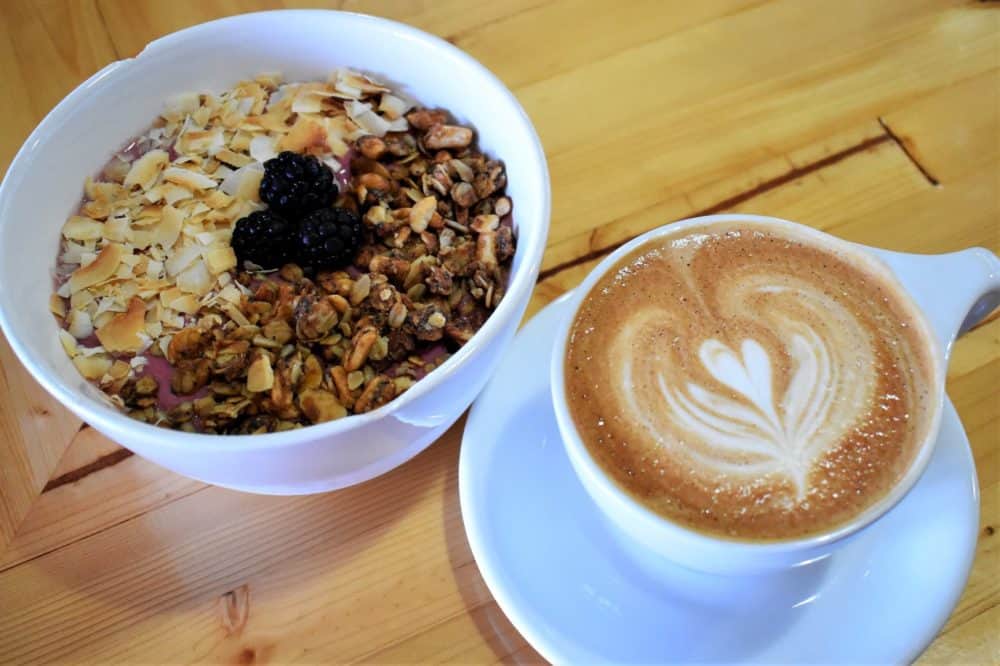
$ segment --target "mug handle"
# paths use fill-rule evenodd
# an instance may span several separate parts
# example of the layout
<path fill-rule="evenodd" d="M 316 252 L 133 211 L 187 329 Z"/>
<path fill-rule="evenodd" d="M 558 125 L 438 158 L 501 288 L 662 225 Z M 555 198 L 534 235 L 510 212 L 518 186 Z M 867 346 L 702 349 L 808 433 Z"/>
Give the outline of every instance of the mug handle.
<path fill-rule="evenodd" d="M 988 316 L 1000 303 L 1000 258 L 985 248 L 977 247 L 951 253 L 938 255 L 920 255 L 877 250 L 876 254 L 891 267 L 899 280 L 926 315 L 941 345 L 946 362 L 955 339 Z"/>

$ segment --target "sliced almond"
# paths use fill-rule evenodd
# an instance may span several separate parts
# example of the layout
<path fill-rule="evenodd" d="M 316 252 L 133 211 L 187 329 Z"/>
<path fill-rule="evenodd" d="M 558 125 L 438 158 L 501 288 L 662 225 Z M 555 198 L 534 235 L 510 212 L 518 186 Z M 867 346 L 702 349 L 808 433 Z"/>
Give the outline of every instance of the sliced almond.
<path fill-rule="evenodd" d="M 75 292 L 102 282 L 112 277 L 119 266 L 124 250 L 122 245 L 115 243 L 110 243 L 104 247 L 93 262 L 79 269 L 72 274 L 69 280 L 71 292 Z"/>
<path fill-rule="evenodd" d="M 144 342 L 140 335 L 145 330 L 145 304 L 140 298 L 132 298 L 125 313 L 116 315 L 104 325 L 97 329 L 96 334 L 103 347 L 110 352 L 137 352 L 142 350 Z"/>
<path fill-rule="evenodd" d="M 251 392 L 258 392 L 269 391 L 273 388 L 274 382 L 274 375 L 269 358 L 265 355 L 261 355 L 249 366 L 247 374 L 247 390 Z"/>
<path fill-rule="evenodd" d="M 410 226 L 412 230 L 418 233 L 424 231 L 427 227 L 437 207 L 437 199 L 433 196 L 429 196 L 420 200 L 410 209 L 409 220 Z"/>
<path fill-rule="evenodd" d="M 330 421 L 346 416 L 346 409 L 336 398 L 332 393 L 318 389 L 304 391 L 299 399 L 300 406 L 308 419 L 314 423 Z"/>

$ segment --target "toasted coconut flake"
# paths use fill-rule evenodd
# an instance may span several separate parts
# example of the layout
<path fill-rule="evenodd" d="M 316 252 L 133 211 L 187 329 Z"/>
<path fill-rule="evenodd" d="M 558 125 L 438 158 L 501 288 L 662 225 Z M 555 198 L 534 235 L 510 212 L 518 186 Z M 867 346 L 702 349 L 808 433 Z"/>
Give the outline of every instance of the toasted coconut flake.
<path fill-rule="evenodd" d="M 102 378 L 111 367 L 112 363 L 111 359 L 105 355 L 97 355 L 89 356 L 77 355 L 72 358 L 72 361 L 81 375 L 87 379 L 94 380 Z"/>
<path fill-rule="evenodd" d="M 111 212 L 111 208 L 109 204 L 105 202 L 95 201 L 87 201 L 81 208 L 81 213 L 88 217 L 95 219 L 104 219 L 108 217 Z"/>
<path fill-rule="evenodd" d="M 378 108 L 388 120 L 395 120 L 403 116 L 409 110 L 413 107 L 413 103 L 388 93 L 384 93 L 381 97 L 380 103 Z"/>
<path fill-rule="evenodd" d="M 142 350 L 144 345 L 139 333 L 144 333 L 145 323 L 145 304 L 140 298 L 132 298 L 129 302 L 127 311 L 122 314 L 115 315 L 112 319 L 97 330 L 96 334 L 102 345 L 108 352 L 137 352 Z"/>
<path fill-rule="evenodd" d="M 104 224 L 88 218 L 74 215 L 65 223 L 62 229 L 62 233 L 65 238 L 78 241 L 93 240 L 101 238 Z"/>
<path fill-rule="evenodd" d="M 70 289 L 72 293 L 100 283 L 112 277 L 119 266 L 124 250 L 122 245 L 115 243 L 110 243 L 103 248 L 94 261 L 74 272 L 69 279 Z"/>
<path fill-rule="evenodd" d="M 301 114 L 307 113 L 312 114 L 319 114 L 322 108 L 323 97 L 318 96 L 311 91 L 302 91 L 295 96 L 291 108 L 293 112 Z"/>
<path fill-rule="evenodd" d="M 241 128 L 248 129 L 262 129 L 267 131 L 283 133 L 288 132 L 288 118 L 290 114 L 290 110 L 275 108 L 262 115 L 248 117 L 241 126 Z"/>
<path fill-rule="evenodd" d="M 166 260 L 165 265 L 166 271 L 168 276 L 174 276 L 179 274 L 191 265 L 191 263 L 201 257 L 201 248 L 195 245 L 191 245 L 180 249 L 176 251 Z"/>
<path fill-rule="evenodd" d="M 123 195 L 124 189 L 122 186 L 112 182 L 96 181 L 88 177 L 85 183 L 85 194 L 88 199 L 107 203 L 111 203 Z"/>
<path fill-rule="evenodd" d="M 66 316 L 66 304 L 64 299 L 57 294 L 54 293 L 50 295 L 49 306 L 50 311 L 56 316 L 60 318 Z"/>
<path fill-rule="evenodd" d="M 179 237 L 183 224 L 185 214 L 173 206 L 169 205 L 164 207 L 160 220 L 151 231 L 151 244 L 155 243 L 166 249 L 173 247 Z"/>
<path fill-rule="evenodd" d="M 366 103 L 355 101 L 351 101 L 346 104 L 345 108 L 350 118 L 360 127 L 367 132 L 373 135 L 381 137 L 385 135 L 390 129 L 390 123 L 373 111 L 371 105 Z"/>
<path fill-rule="evenodd" d="M 236 267 L 237 263 L 237 259 L 234 250 L 229 246 L 218 246 L 209 250 L 205 256 L 206 263 L 210 272 L 214 275 L 218 275 Z"/>
<path fill-rule="evenodd" d="M 205 294 L 210 290 L 212 282 L 211 276 L 204 262 L 202 261 L 196 261 L 177 276 L 177 286 L 183 291 L 200 296 Z"/>
<path fill-rule="evenodd" d="M 213 155 L 226 146 L 222 127 L 217 127 L 210 130 L 190 129 L 181 134 L 176 143 L 176 149 L 179 153 L 202 155 Z"/>
<path fill-rule="evenodd" d="M 319 152 L 326 148 L 327 135 L 325 124 L 316 119 L 304 116 L 300 116 L 290 130 L 278 143 L 278 147 L 282 150 L 287 150 L 295 152 Z"/>
<path fill-rule="evenodd" d="M 264 170 L 259 164 L 255 163 L 244 167 L 235 195 L 245 207 L 250 202 L 255 203 L 259 203 L 259 187 L 264 175 Z M 243 217 L 246 213 L 242 212 L 238 217 Z"/>
<path fill-rule="evenodd" d="M 74 338 L 81 340 L 86 338 L 93 334 L 94 330 L 91 318 L 85 311 L 73 310 L 70 314 L 67 321 L 67 329 Z"/>
<path fill-rule="evenodd" d="M 255 160 L 262 163 L 273 158 L 277 155 L 277 139 L 268 135 L 259 135 L 250 140 L 249 147 L 250 156 Z"/>
<path fill-rule="evenodd" d="M 366 76 L 357 72 L 345 69 L 341 69 L 336 72 L 335 89 L 342 92 L 357 91 L 361 93 L 388 93 L 389 89 Z"/>
<path fill-rule="evenodd" d="M 153 243 L 153 233 L 150 231 L 141 231 L 132 229 L 128 237 L 129 241 L 134 248 L 141 250 L 147 249 Z"/>
<path fill-rule="evenodd" d="M 171 301 L 169 305 L 170 308 L 184 314 L 192 315 L 197 314 L 201 306 L 198 298 L 192 294 L 185 294 Z"/>
<path fill-rule="evenodd" d="M 254 201 L 260 201 L 255 191 L 259 189 L 259 185 L 264 173 L 263 166 L 256 161 L 238 169 L 225 178 L 219 188 L 224 194 L 242 199 L 249 198 Z M 252 195 L 252 197 L 244 197 L 244 193 Z"/>
<path fill-rule="evenodd" d="M 154 186 L 161 172 L 169 162 L 169 155 L 165 150 L 155 149 L 144 154 L 134 162 L 125 178 L 124 185 L 131 188 L 137 185 L 144 191 L 148 190 Z"/>
<path fill-rule="evenodd" d="M 95 303 L 95 297 L 88 291 L 78 291 L 70 296 L 70 307 L 73 309 L 84 310 L 93 303 Z"/>
<path fill-rule="evenodd" d="M 166 204 L 173 205 L 185 200 L 191 199 L 194 195 L 193 190 L 173 183 L 166 183 L 162 185 L 163 199 Z"/>
<path fill-rule="evenodd" d="M 165 116 L 183 116 L 197 111 L 201 104 L 199 94 L 194 92 L 188 92 L 176 95 L 166 100 L 165 105 Z"/>
<path fill-rule="evenodd" d="M 214 209 L 219 209 L 227 207 L 233 202 L 233 198 L 221 190 L 213 190 L 210 194 L 204 197 L 204 203 Z"/>
<path fill-rule="evenodd" d="M 228 149 L 222 149 L 215 156 L 218 160 L 235 168 L 239 168 L 248 164 L 254 161 L 252 158 L 242 153 L 238 153 Z"/>
<path fill-rule="evenodd" d="M 201 190 L 210 189 L 216 187 L 216 181 L 209 177 L 186 168 L 176 167 L 169 167 L 164 170 L 163 175 L 164 179 L 189 189 L 194 190 Z"/>
<path fill-rule="evenodd" d="M 104 238 L 108 240 L 120 243 L 126 240 L 129 229 L 128 219 L 111 218 L 102 227 L 102 233 Z"/>
<path fill-rule="evenodd" d="M 63 329 L 60 329 L 58 334 L 59 340 L 66 354 L 72 358 L 76 356 L 79 353 L 77 341 L 69 332 Z"/>
<path fill-rule="evenodd" d="M 349 147 L 346 141 L 353 133 L 357 131 L 357 126 L 345 116 L 326 117 L 327 137 L 327 144 L 334 155 L 339 158 L 347 154 Z"/>

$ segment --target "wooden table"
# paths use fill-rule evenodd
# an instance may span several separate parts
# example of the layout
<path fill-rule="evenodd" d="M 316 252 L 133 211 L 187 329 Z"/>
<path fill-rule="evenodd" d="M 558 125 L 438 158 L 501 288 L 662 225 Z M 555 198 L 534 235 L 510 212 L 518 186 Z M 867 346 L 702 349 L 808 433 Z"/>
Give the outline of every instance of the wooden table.
<path fill-rule="evenodd" d="M 409 2 L 327 4 L 397 18 L 447 38 L 486 64 L 515 92 L 533 119 L 547 150 L 555 196 L 551 236 L 531 314 L 574 285 L 603 254 L 642 231 L 678 218 L 718 211 L 754 212 L 796 219 L 856 241 L 911 252 L 944 252 L 978 244 L 1000 251 L 1000 5 L 988 2 L 737 0 L 595 2 L 416 0 Z M 96 434 L 43 393 L 0 340 L 0 661 L 194 662 L 309 662 L 538 661 L 539 657 L 503 616 L 477 571 L 463 532 L 457 497 L 457 466 L 462 422 L 418 458 L 377 480 L 333 494 L 292 498 L 252 496 L 211 487 L 165 471 Z M 242 11 L 319 3 L 254 0 L 0 0 L 0 173 L 31 129 L 62 96 L 107 62 L 136 54 L 148 40 L 194 23 Z M 1000 321 L 995 315 L 956 344 L 947 386 L 972 441 L 982 492 L 982 525 L 975 566 L 961 602 L 922 661 L 983 663 L 1000 661 L 1000 458 Z"/>

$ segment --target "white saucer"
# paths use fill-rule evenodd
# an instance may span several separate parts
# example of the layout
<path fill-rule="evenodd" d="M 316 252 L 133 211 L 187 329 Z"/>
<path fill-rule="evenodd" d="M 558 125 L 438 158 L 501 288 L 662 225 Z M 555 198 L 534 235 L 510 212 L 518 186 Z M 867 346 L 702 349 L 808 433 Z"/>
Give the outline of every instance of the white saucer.
<path fill-rule="evenodd" d="M 558 663 L 637 662 L 894 663 L 913 661 L 933 639 L 959 599 L 971 567 L 977 537 L 979 502 L 977 481 L 968 442 L 952 404 L 947 402 L 937 449 L 922 479 L 897 507 L 825 561 L 765 577 L 717 577 L 668 566 L 654 575 L 646 572 L 612 540 L 603 521 L 574 474 L 561 444 L 550 401 L 548 380 L 553 330 L 565 310 L 565 298 L 548 306 L 521 330 L 493 378 L 475 402 L 467 421 L 461 449 L 459 480 L 462 514 L 474 557 L 490 590 L 513 624 L 546 659 Z"/>

